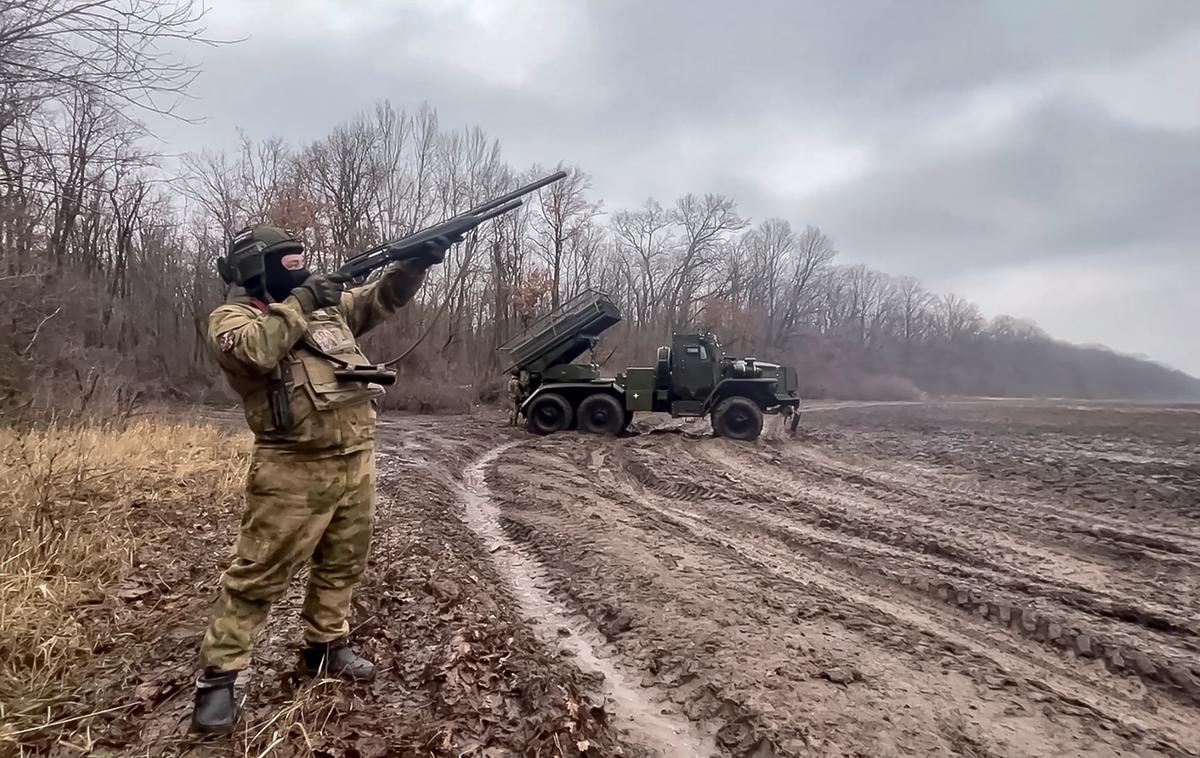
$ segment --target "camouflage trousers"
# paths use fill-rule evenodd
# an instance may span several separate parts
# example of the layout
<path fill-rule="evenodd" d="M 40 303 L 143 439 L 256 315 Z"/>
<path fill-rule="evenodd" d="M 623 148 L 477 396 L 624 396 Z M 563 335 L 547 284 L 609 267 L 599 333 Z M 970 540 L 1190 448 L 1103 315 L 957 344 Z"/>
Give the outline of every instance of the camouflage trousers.
<path fill-rule="evenodd" d="M 254 638 L 266 620 L 272 604 L 282 596 L 295 572 L 309 561 L 310 571 L 302 614 L 307 642 L 326 642 L 348 635 L 348 617 L 352 591 L 364 569 L 370 544 L 374 505 L 375 475 L 372 449 L 331 458 L 298 462 L 259 458 L 252 462 L 246 484 L 246 501 L 233 561 L 224 573 L 201 645 L 201 666 L 228 671 L 247 667 Z"/>

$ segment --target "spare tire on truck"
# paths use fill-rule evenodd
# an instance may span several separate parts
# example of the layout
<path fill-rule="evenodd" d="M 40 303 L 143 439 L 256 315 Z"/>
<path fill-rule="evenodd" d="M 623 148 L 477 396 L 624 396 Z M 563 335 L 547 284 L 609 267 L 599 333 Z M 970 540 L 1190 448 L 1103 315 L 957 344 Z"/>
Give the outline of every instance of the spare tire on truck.
<path fill-rule="evenodd" d="M 734 395 L 726 398 L 718 403 L 712 414 L 713 427 L 718 436 L 726 437 L 737 440 L 750 441 L 758 438 L 763 428 L 763 415 L 758 405 L 747 397 Z"/>
<path fill-rule="evenodd" d="M 573 418 L 573 413 L 571 405 L 562 395 L 552 392 L 547 392 L 538 395 L 531 401 L 526 413 L 526 427 L 530 432 L 541 435 L 547 435 L 568 429 L 571 425 Z"/>

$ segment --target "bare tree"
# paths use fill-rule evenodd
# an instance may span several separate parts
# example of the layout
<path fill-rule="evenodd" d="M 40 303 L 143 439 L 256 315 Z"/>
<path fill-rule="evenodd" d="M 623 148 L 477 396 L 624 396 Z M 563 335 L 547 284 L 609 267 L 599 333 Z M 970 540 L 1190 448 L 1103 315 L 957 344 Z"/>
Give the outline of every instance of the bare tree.
<path fill-rule="evenodd" d="M 375 106 L 375 128 L 378 135 L 377 163 L 380 174 L 380 182 L 377 195 L 379 207 L 374 211 L 382 239 L 400 237 L 406 226 L 404 219 L 405 208 L 408 203 L 411 180 L 406 174 L 406 161 L 412 126 L 411 119 L 404 110 L 397 111 L 388 100 Z"/>
<path fill-rule="evenodd" d="M 81 3 L 70 0 L 0 0 L 0 91 L 6 92 L 5 107 L 16 107 L 78 91 L 91 91 L 116 103 L 163 113 L 174 112 L 182 95 L 198 73 L 196 69 L 173 54 L 164 41 L 207 42 L 200 24 L 206 12 L 193 0 L 90 0 Z"/>
<path fill-rule="evenodd" d="M 746 227 L 746 221 L 736 212 L 736 202 L 721 195 L 706 194 L 702 198 L 689 194 L 678 200 L 673 215 L 675 223 L 680 227 L 680 243 L 673 257 L 672 266 L 666 278 L 662 305 L 673 327 L 681 327 L 691 322 L 693 304 L 711 294 L 704 291 L 724 253 L 727 258 L 728 250 L 723 243 L 728 242 L 730 234 Z"/>
<path fill-rule="evenodd" d="M 237 169 L 243 196 L 242 209 L 248 220 L 274 220 L 284 204 L 282 195 L 294 169 L 294 162 L 287 147 L 281 138 L 276 137 L 255 144 L 244 133 L 240 133 L 241 149 Z"/>
<path fill-rule="evenodd" d="M 900 322 L 900 335 L 903 346 L 903 359 L 905 367 L 911 367 L 914 349 L 914 345 L 925 337 L 931 318 L 930 310 L 933 299 L 915 278 L 906 276 L 899 279 L 897 285 Z"/>
<path fill-rule="evenodd" d="M 186 155 L 184 161 L 188 171 L 187 180 L 180 188 L 201 206 L 218 226 L 224 243 L 232 240 L 236 233 L 246 222 L 244 188 L 240 181 L 241 172 L 236 163 L 232 164 L 227 154 L 205 151 L 198 155 Z"/>
<path fill-rule="evenodd" d="M 628 287 L 634 308 L 635 322 L 639 327 L 647 325 L 658 316 L 658 306 L 664 296 L 663 283 L 670 278 L 670 271 L 667 267 L 669 253 L 676 243 L 672 230 L 673 218 L 660 204 L 651 199 L 639 211 L 621 211 L 614 216 L 613 221 L 619 270 Z"/>
<path fill-rule="evenodd" d="M 345 256 L 374 242 L 376 233 L 370 223 L 370 214 L 377 205 L 382 176 L 376 153 L 378 134 L 370 123 L 361 118 L 337 127 L 330 136 L 311 146 L 301 159 L 301 172 L 312 185 L 313 193 L 323 199 L 334 255 Z"/>
<path fill-rule="evenodd" d="M 938 318 L 938 323 L 942 336 L 950 342 L 961 342 L 979 335 L 983 331 L 984 322 L 977 306 L 954 293 L 949 293 L 938 301 L 936 311 Z"/>
<path fill-rule="evenodd" d="M 409 209 L 406 233 L 412 233 L 429 222 L 431 215 L 433 194 L 432 189 L 436 181 L 434 177 L 436 167 L 434 163 L 439 135 L 438 117 L 436 112 L 425 104 L 415 115 L 412 125 L 413 154 L 409 180 L 410 188 L 407 194 Z"/>
<path fill-rule="evenodd" d="M 756 228 L 745 235 L 742 240 L 742 246 L 746 254 L 746 294 L 748 307 L 762 309 L 768 331 L 773 331 L 782 304 L 780 280 L 786 265 L 795 248 L 797 241 L 789 223 L 783 219 L 773 218 L 764 221 Z"/>
<path fill-rule="evenodd" d="M 535 220 L 536 243 L 541 257 L 548 267 L 552 278 L 551 299 L 552 307 L 558 307 L 562 289 L 563 271 L 576 263 L 581 251 L 590 241 L 587 235 L 588 227 L 599 211 L 597 204 L 588 201 L 587 193 L 590 188 L 590 178 L 578 168 L 570 168 L 565 178 L 538 191 Z M 544 173 L 539 166 L 534 168 L 535 175 Z M 563 169 L 560 163 L 556 170 Z"/>
<path fill-rule="evenodd" d="M 1049 335 L 1029 319 L 1016 318 L 1008 315 L 998 315 L 991 320 L 987 327 L 986 333 L 995 340 L 1018 341 L 1026 342 L 1049 339 Z"/>
<path fill-rule="evenodd" d="M 809 225 L 794 245 L 795 254 L 791 259 L 787 279 L 782 293 L 777 296 L 782 303 L 776 307 L 779 314 L 775 321 L 776 327 L 770 336 L 770 345 L 780 347 L 785 343 L 787 335 L 793 332 L 802 325 L 812 321 L 817 308 L 817 286 L 827 275 L 837 252 L 831 240 L 817 228 Z"/>

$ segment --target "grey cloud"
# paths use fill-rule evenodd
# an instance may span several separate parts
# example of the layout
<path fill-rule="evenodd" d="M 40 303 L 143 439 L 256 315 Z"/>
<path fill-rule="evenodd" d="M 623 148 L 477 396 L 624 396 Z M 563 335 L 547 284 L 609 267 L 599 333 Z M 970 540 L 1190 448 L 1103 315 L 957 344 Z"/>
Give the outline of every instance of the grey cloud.
<path fill-rule="evenodd" d="M 1141 53 L 1200 20 L 1200 6 L 1189 1 L 1132 3 L 1122 1 L 1025 3 L 1002 1 L 965 3 L 956 1 L 832 3 L 818 1 L 766 0 L 749 4 L 672 1 L 648 3 L 622 0 L 594 5 L 598 34 L 607 41 L 605 64 L 627 88 L 620 91 L 640 105 L 668 104 L 668 117 L 689 114 L 753 115 L 762 110 L 816 114 L 849 127 L 860 117 L 869 124 L 892 120 L 889 110 L 949 92 L 956 93 L 1045 70 L 1117 60 Z"/>
<path fill-rule="evenodd" d="M 390 97 L 405 103 L 428 98 L 447 110 L 479 121 L 539 129 L 538 118 L 515 118 L 531 107 L 564 119 L 587 134 L 616 129 L 644 139 L 698 119 L 753 120 L 766 113 L 804 114 L 852 131 L 881 128 L 918 101 L 1057 66 L 1114 60 L 1141 52 L 1200 19 L 1200 6 L 1189 2 L 1128 3 L 1117 0 L 1082 3 L 963 3 L 951 0 L 910 3 L 883 2 L 844 4 L 764 0 L 750 4 L 704 2 L 617 0 L 587 5 L 564 49 L 588 58 L 573 64 L 596 78 L 578 86 L 598 86 L 603 97 L 589 113 L 563 113 L 550 98 L 511 91 L 490 92 L 456 74 L 402 54 L 409 42 L 454 30 L 419 5 L 379 13 L 378 22 L 350 37 L 322 33 L 318 27 L 302 38 L 290 38 L 274 29 L 229 29 L 251 35 L 250 43 L 216 51 L 205 60 L 208 72 L 200 84 L 207 105 L 219 107 L 248 121 L 259 118 L 254 106 L 291 98 L 282 111 L 289 116 L 306 99 L 311 120 L 329 120 L 325 107 Z M 297 12 L 283 3 L 259 2 L 283 15 Z"/>
<path fill-rule="evenodd" d="M 1083 257 L 1116 250 L 1168 264 L 1185 254 L 1200 234 L 1200 215 L 1194 212 L 1195 198 L 1200 197 L 1200 132 L 1157 131 L 1120 123 L 1095 106 L 1071 100 L 1057 100 L 1046 104 L 1012 127 L 1000 142 L 975 151 L 929 156 L 880 169 L 814 202 L 808 212 L 841 239 L 846 248 L 887 268 L 922 275 L 954 273 L 983 266 L 1008 265 L 1068 256 Z"/>

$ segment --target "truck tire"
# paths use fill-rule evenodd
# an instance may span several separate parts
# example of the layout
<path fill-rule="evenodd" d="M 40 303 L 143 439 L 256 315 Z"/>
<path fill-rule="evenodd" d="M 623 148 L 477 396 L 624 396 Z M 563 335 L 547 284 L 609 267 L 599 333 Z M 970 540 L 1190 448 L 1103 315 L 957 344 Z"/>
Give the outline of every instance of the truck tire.
<path fill-rule="evenodd" d="M 549 392 L 539 395 L 531 402 L 526 415 L 526 427 L 528 431 L 540 435 L 547 435 L 568 429 L 571 425 L 573 418 L 573 412 L 570 404 L 561 394 Z"/>
<path fill-rule="evenodd" d="M 719 436 L 742 441 L 750 441 L 758 438 L 763 428 L 763 415 L 758 405 L 748 398 L 741 396 L 731 396 L 719 402 L 713 413 L 713 428 Z"/>
<path fill-rule="evenodd" d="M 578 408 L 578 426 L 580 431 L 597 434 L 616 435 L 625 427 L 626 412 L 617 398 L 607 393 L 596 393 L 586 397 L 580 404 Z"/>

